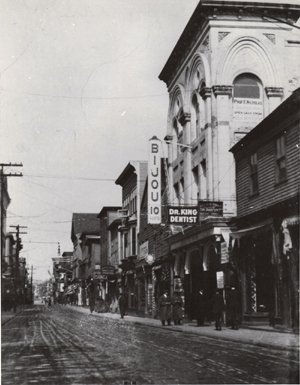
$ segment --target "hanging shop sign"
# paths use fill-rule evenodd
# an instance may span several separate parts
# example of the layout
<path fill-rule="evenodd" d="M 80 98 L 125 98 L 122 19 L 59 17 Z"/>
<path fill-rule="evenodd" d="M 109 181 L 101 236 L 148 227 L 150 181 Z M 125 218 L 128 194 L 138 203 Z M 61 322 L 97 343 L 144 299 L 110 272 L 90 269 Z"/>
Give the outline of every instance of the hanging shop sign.
<path fill-rule="evenodd" d="M 139 259 L 145 259 L 149 252 L 149 241 L 146 241 L 142 243 L 139 248 Z"/>
<path fill-rule="evenodd" d="M 102 266 L 101 271 L 102 274 L 105 275 L 113 275 L 115 273 L 115 269 L 114 266 L 110 265 L 105 265 L 107 266 Z"/>
<path fill-rule="evenodd" d="M 161 143 L 159 139 L 155 136 L 149 140 L 149 150 L 148 173 L 148 224 L 161 224 Z"/>
<path fill-rule="evenodd" d="M 226 242 L 222 242 L 220 245 L 221 257 L 221 264 L 227 263 L 229 262 L 229 258 L 228 247 Z"/>
<path fill-rule="evenodd" d="M 223 202 L 219 201 L 206 201 L 200 200 L 199 203 L 199 213 L 200 221 L 204 219 L 209 216 L 223 216 Z"/>
<path fill-rule="evenodd" d="M 216 271 L 217 281 L 217 288 L 219 289 L 223 289 L 224 287 L 224 272 L 222 271 L 218 271 L 217 273 Z"/>
<path fill-rule="evenodd" d="M 198 223 L 199 213 L 199 208 L 194 206 L 187 207 L 173 206 L 168 206 L 168 223 L 171 225 L 197 224 Z"/>

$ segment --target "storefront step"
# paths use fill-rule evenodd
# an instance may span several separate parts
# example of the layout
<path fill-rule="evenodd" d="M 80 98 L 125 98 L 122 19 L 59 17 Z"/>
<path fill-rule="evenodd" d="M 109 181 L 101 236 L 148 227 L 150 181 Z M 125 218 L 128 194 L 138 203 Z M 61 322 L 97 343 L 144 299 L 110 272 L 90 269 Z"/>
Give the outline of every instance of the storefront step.
<path fill-rule="evenodd" d="M 244 314 L 243 319 L 243 324 L 256 325 L 269 325 L 270 320 L 268 312 L 263 312 L 258 313 Z"/>

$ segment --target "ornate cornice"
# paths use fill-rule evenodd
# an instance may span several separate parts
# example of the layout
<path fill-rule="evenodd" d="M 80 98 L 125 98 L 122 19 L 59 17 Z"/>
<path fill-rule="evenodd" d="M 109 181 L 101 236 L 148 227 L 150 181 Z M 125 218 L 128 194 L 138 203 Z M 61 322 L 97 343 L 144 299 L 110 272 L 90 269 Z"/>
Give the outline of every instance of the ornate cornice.
<path fill-rule="evenodd" d="M 180 123 L 182 126 L 191 120 L 191 113 L 183 112 L 182 112 L 178 119 Z"/>
<path fill-rule="evenodd" d="M 208 98 L 209 97 L 211 97 L 212 91 L 213 90 L 209 87 L 203 87 L 200 91 L 200 95 L 204 100 Z"/>
<path fill-rule="evenodd" d="M 283 88 L 281 87 L 265 87 L 265 91 L 267 96 L 270 97 L 283 97 Z"/>
<path fill-rule="evenodd" d="M 225 95 L 232 96 L 232 86 L 220 85 L 216 85 L 211 88 L 216 96 L 221 95 Z"/>

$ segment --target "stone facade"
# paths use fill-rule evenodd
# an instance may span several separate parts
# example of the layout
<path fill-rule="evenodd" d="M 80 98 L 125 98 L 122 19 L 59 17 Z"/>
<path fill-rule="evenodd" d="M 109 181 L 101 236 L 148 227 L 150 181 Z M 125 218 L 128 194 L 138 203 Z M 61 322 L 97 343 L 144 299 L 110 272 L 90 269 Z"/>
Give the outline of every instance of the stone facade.
<path fill-rule="evenodd" d="M 203 288 L 209 300 L 217 286 L 226 298 L 226 287 L 231 284 L 233 274 L 228 258 L 229 235 L 231 231 L 230 220 L 236 213 L 235 167 L 233 155 L 228 150 L 249 132 L 284 100 L 290 95 L 299 82 L 300 64 L 300 50 L 299 39 L 292 24 L 297 22 L 300 12 L 300 6 L 294 1 L 283 7 L 276 3 L 272 4 L 256 2 L 254 8 L 246 1 L 231 1 L 203 0 L 199 4 L 172 52 L 159 77 L 166 83 L 169 94 L 169 103 L 167 132 L 169 181 L 171 185 L 169 205 L 198 205 L 198 201 L 215 201 L 223 203 L 223 216 L 205 218 L 198 226 L 184 228 L 184 235 L 176 235 L 170 242 L 173 259 L 173 268 L 183 281 L 185 289 L 186 314 L 193 319 L 192 309 L 196 291 Z M 273 21 L 280 19 L 282 23 Z M 286 60 L 287 56 L 294 60 Z"/>

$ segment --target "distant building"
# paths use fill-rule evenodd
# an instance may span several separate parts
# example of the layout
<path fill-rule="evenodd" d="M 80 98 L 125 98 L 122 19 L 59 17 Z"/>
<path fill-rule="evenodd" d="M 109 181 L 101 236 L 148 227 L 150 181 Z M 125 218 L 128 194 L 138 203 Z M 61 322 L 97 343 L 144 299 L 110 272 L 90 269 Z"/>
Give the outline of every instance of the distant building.
<path fill-rule="evenodd" d="M 270 318 L 270 323 L 284 325 L 298 330 L 299 324 L 299 226 L 300 222 L 299 211 L 299 179 L 300 163 L 299 148 L 300 126 L 300 87 L 298 89 L 230 150 L 234 154 L 236 165 L 237 214 L 235 222 L 237 230 L 230 235 L 233 240 L 232 260 L 238 279 L 237 284 L 241 292 L 243 320 L 248 320 L 262 321 L 264 317 Z"/>
<path fill-rule="evenodd" d="M 95 266 L 100 264 L 100 223 L 96 213 L 74 213 L 72 219 L 71 239 L 74 247 L 72 264 L 73 268 L 73 280 L 78 280 L 85 281 L 93 276 Z"/>
<path fill-rule="evenodd" d="M 135 277 L 136 275 L 136 262 L 138 251 L 138 239 L 137 237 L 140 230 L 140 217 L 141 201 L 146 181 L 148 165 L 146 161 L 130 161 L 117 179 L 115 183 L 122 187 L 122 211 L 120 211 L 122 222 L 119 227 L 121 246 L 121 262 L 120 267 L 122 272 L 121 285 L 128 295 L 128 305 L 130 309 L 137 309 L 137 299 L 138 295 Z"/>
<path fill-rule="evenodd" d="M 117 277 L 118 267 L 121 261 L 121 252 L 120 248 L 121 242 L 121 236 L 118 231 L 118 227 L 121 223 L 119 211 L 122 207 L 118 206 L 104 206 L 98 216 L 100 223 L 100 246 L 101 246 L 99 270 L 102 294 L 102 298 L 110 302 L 117 299 L 118 295 Z"/>

